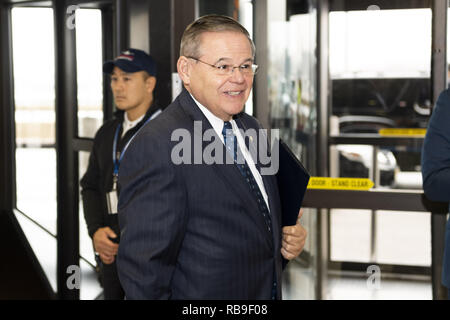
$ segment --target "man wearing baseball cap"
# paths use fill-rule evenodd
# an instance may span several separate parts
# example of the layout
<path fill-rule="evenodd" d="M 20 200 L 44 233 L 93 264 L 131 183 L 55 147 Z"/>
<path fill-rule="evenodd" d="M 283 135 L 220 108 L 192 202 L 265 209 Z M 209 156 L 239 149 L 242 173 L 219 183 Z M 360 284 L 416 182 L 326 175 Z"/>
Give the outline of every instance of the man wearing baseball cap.
<path fill-rule="evenodd" d="M 117 216 L 117 176 L 122 157 L 131 141 L 139 130 L 159 114 L 161 110 L 154 101 L 153 93 L 156 83 L 156 64 L 152 57 L 143 51 L 131 48 L 124 51 L 112 61 L 105 62 L 103 66 L 103 72 L 111 75 L 111 87 L 117 111 L 114 118 L 104 123 L 95 136 L 87 170 L 80 182 L 84 213 L 89 235 L 92 239 L 96 254 L 100 260 L 101 280 L 104 291 L 104 299 L 124 299 L 124 293 L 118 278 L 115 258 L 118 248 L 120 235 Z"/>

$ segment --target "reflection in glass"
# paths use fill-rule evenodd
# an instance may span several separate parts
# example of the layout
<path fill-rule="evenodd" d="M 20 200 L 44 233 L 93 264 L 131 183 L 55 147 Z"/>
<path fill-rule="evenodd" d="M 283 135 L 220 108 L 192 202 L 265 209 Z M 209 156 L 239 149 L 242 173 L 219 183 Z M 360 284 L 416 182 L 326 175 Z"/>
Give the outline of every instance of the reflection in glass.
<path fill-rule="evenodd" d="M 346 115 L 375 116 L 393 120 L 393 124 L 386 127 L 426 127 L 427 120 L 430 113 L 431 100 L 430 96 L 431 38 L 431 9 L 407 9 L 403 10 L 376 10 L 341 12 L 330 12 L 330 75 L 332 79 L 332 105 L 333 115 L 341 117 Z"/>
<path fill-rule="evenodd" d="M 426 128 L 431 109 L 431 8 L 419 9 L 373 10 L 341 12 L 337 11 L 329 13 L 329 55 L 331 86 L 331 101 L 330 136 L 380 137 L 379 130 L 393 128 Z M 364 264 L 389 265 L 401 265 L 405 267 L 429 267 L 431 255 L 431 240 L 429 215 L 424 213 L 334 209 L 330 213 L 330 266 L 341 265 L 336 261 L 353 263 L 354 267 L 363 272 Z M 399 142 L 395 145 L 378 147 L 370 145 L 337 145 L 330 147 L 330 176 L 371 178 L 378 189 L 421 189 L 420 156 L 421 143 L 418 139 L 417 147 L 406 147 Z M 423 283 L 405 282 L 407 290 L 395 289 L 396 281 L 390 283 L 383 278 L 382 290 L 372 291 L 367 288 L 365 282 L 343 277 L 330 280 L 330 298 L 395 299 L 431 299 L 430 278 L 422 274 Z M 343 284 L 347 284 L 357 295 L 346 290 Z M 342 291 L 337 290 L 339 281 Z"/>
<path fill-rule="evenodd" d="M 430 81 L 431 53 L 431 8 L 420 9 L 374 10 L 339 12 L 330 12 L 329 32 L 330 70 L 332 93 L 332 116 L 330 120 L 330 132 L 335 135 L 344 134 L 377 134 L 381 128 L 426 128 L 431 106 L 431 85 Z M 378 165 L 386 169 L 382 173 L 381 185 L 396 188 L 405 188 L 404 180 L 414 178 L 414 183 L 407 183 L 408 188 L 417 189 L 421 187 L 420 164 L 420 145 L 416 148 L 403 148 L 399 146 L 382 147 L 378 152 Z M 370 177 L 369 153 L 368 146 L 342 146 L 331 152 L 332 175 Z"/>
<path fill-rule="evenodd" d="M 287 1 L 272 0 L 268 2 L 268 66 L 269 100 L 271 119 L 271 128 L 279 129 L 280 136 L 289 146 L 306 167 L 310 173 L 314 174 L 316 161 L 315 156 L 315 150 L 316 106 L 315 102 L 316 90 L 316 8 L 315 1 L 302 1 L 300 5 Z M 316 209 L 306 209 L 301 222 L 310 231 L 304 250 L 298 258 L 290 262 L 283 274 L 283 299 L 313 299 L 316 295 L 316 238 Z"/>

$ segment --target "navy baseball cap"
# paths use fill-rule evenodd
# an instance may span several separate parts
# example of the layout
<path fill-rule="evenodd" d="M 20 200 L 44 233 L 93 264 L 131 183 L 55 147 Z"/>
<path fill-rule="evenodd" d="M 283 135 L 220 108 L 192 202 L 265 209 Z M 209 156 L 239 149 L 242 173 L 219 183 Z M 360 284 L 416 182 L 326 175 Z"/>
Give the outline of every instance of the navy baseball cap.
<path fill-rule="evenodd" d="M 117 57 L 114 60 L 105 62 L 103 65 L 103 72 L 106 73 L 111 74 L 115 66 L 126 72 L 131 73 L 141 71 L 145 71 L 151 76 L 156 76 L 156 63 L 152 57 L 145 52 L 141 50 L 131 48 L 124 51 Z"/>

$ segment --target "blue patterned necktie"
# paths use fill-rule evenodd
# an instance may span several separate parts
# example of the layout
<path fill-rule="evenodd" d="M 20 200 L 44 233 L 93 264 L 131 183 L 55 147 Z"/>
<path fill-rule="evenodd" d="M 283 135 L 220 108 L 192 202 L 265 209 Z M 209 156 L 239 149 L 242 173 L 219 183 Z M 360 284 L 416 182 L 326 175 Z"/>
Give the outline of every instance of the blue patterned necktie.
<path fill-rule="evenodd" d="M 237 139 L 233 132 L 231 123 L 225 120 L 224 125 L 222 132 L 224 139 L 224 143 L 226 147 L 228 152 L 233 156 L 234 161 L 242 175 L 246 180 L 256 200 L 257 200 L 258 206 L 263 216 L 267 226 L 269 232 L 272 232 L 272 225 L 269 211 L 265 201 L 263 197 L 259 187 L 253 175 L 238 146 Z"/>
<path fill-rule="evenodd" d="M 229 121 L 225 121 L 222 133 L 224 139 L 224 143 L 228 152 L 233 156 L 234 161 L 242 175 L 246 180 L 251 190 L 257 201 L 259 209 L 263 216 L 267 227 L 269 232 L 272 233 L 272 224 L 269 211 L 265 201 L 263 197 L 259 187 L 244 158 L 238 146 L 237 139 L 233 132 L 231 123 Z M 273 285 L 271 291 L 271 296 L 272 300 L 275 300 L 277 296 L 277 282 L 273 280 Z M 275 278 L 275 268 L 274 271 L 274 280 Z"/>

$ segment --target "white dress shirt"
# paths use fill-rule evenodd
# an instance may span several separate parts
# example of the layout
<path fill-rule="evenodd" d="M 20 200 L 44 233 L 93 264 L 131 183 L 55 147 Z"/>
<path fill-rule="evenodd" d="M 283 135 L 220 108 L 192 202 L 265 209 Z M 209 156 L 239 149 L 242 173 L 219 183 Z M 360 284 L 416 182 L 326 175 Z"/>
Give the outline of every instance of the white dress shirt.
<path fill-rule="evenodd" d="M 262 178 L 256 167 L 252 157 L 250 153 L 247 149 L 243 138 L 235 121 L 232 119 L 230 122 L 232 126 L 233 132 L 237 139 L 238 145 L 243 156 L 248 165 L 251 172 L 256 181 L 266 203 L 268 209 L 270 210 L 267 193 L 266 192 Z M 224 121 L 216 116 L 208 109 L 200 103 L 191 95 L 191 96 L 197 105 L 208 120 L 220 139 L 224 143 L 222 132 L 224 124 Z"/>
<path fill-rule="evenodd" d="M 133 128 L 144 118 L 145 114 L 144 114 L 140 117 L 137 119 L 132 121 L 130 120 L 129 119 L 126 112 L 124 114 L 124 120 L 122 125 L 123 127 L 122 133 L 121 137 L 123 138 L 126 132 L 131 129 Z"/>

